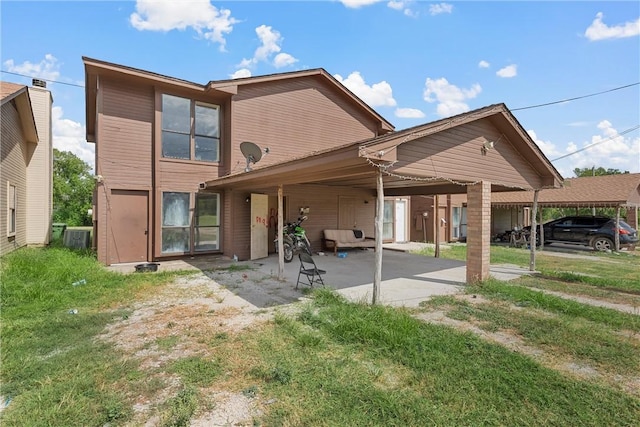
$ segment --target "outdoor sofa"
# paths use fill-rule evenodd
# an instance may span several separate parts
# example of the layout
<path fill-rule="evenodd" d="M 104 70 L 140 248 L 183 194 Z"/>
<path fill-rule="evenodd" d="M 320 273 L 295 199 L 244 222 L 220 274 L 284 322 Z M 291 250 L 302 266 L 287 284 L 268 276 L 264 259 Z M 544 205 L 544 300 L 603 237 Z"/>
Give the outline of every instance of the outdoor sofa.
<path fill-rule="evenodd" d="M 375 248 L 375 239 L 371 238 L 367 238 L 362 230 L 352 229 L 324 229 L 324 245 L 326 249 L 333 249 L 334 255 L 337 254 L 338 249 L 345 248 Z"/>

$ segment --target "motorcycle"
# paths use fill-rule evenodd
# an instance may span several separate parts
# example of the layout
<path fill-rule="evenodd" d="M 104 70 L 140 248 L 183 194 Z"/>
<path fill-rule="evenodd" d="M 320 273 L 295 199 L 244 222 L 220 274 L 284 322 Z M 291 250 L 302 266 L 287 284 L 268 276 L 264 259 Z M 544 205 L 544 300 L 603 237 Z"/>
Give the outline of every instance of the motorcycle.
<path fill-rule="evenodd" d="M 303 251 L 311 255 L 311 246 L 305 231 L 300 224 L 308 218 L 305 216 L 301 216 L 294 223 L 288 222 L 283 228 L 283 250 L 284 260 L 287 264 L 292 261 L 295 254 Z M 278 238 L 276 238 L 275 242 L 276 254 L 278 251 Z"/>

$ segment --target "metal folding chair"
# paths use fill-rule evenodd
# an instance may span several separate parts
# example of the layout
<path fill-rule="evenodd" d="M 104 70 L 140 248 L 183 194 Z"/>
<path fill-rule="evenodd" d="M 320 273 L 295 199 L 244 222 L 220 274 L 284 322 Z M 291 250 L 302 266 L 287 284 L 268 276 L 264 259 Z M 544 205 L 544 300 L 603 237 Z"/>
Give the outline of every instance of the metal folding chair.
<path fill-rule="evenodd" d="M 300 267 L 297 281 L 295 289 L 298 289 L 298 286 L 301 282 L 306 285 L 312 287 L 314 282 L 320 283 L 323 287 L 324 285 L 322 275 L 326 274 L 326 271 L 318 268 L 313 259 L 312 256 L 304 252 L 300 252 L 299 255 L 300 263 Z M 301 281 L 301 276 L 306 276 L 307 282 Z"/>

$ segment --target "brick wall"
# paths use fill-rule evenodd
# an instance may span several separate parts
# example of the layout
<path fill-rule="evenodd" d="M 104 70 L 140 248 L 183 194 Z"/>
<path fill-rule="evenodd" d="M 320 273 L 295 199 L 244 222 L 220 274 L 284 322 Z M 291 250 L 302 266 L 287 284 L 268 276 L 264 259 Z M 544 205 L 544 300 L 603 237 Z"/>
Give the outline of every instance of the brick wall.
<path fill-rule="evenodd" d="M 468 204 L 467 209 L 467 272 L 466 277 L 468 283 L 486 280 L 489 276 L 490 246 L 491 212 L 491 184 L 488 182 L 481 182 L 481 183 L 467 187 Z"/>

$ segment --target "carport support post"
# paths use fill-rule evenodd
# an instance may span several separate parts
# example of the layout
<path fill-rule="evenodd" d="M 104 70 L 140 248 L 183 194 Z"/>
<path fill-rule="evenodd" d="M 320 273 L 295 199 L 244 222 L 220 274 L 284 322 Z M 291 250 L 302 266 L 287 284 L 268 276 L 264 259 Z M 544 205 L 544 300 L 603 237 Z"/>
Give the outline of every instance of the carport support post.
<path fill-rule="evenodd" d="M 617 206 L 616 213 L 616 226 L 614 237 L 615 235 L 615 250 L 616 252 L 620 251 L 620 210 L 621 210 L 620 206 Z"/>
<path fill-rule="evenodd" d="M 482 181 L 478 183 L 467 187 L 467 197 L 468 201 L 467 212 L 467 248 L 466 277 L 467 283 L 475 283 L 488 279 L 489 275 L 490 251 L 491 201 L 491 183 Z"/>
<path fill-rule="evenodd" d="M 434 222 L 435 220 L 434 235 L 434 242 L 435 246 L 434 255 L 435 259 L 440 257 L 440 231 L 439 233 L 440 227 L 440 222 L 441 220 L 439 216 L 439 195 L 435 195 L 434 197 L 435 203 L 434 201 L 435 207 L 435 217 Z"/>
<path fill-rule="evenodd" d="M 278 185 L 278 224 L 276 234 L 277 232 L 278 249 L 277 247 L 278 255 L 278 261 L 279 265 L 278 276 L 278 280 L 283 281 L 284 279 L 284 259 L 283 230 L 283 187 L 282 184 Z"/>
<path fill-rule="evenodd" d="M 538 202 L 539 190 L 535 190 L 534 194 L 531 223 L 530 243 L 530 271 L 535 271 L 536 265 L 536 250 L 537 220 Z"/>
<path fill-rule="evenodd" d="M 377 176 L 377 199 L 375 225 L 375 264 L 373 286 L 372 304 L 374 305 L 379 302 L 381 281 L 382 263 L 382 252 L 383 254 L 382 241 L 383 220 L 384 212 L 384 200 L 383 179 L 382 170 L 379 166 Z"/>

